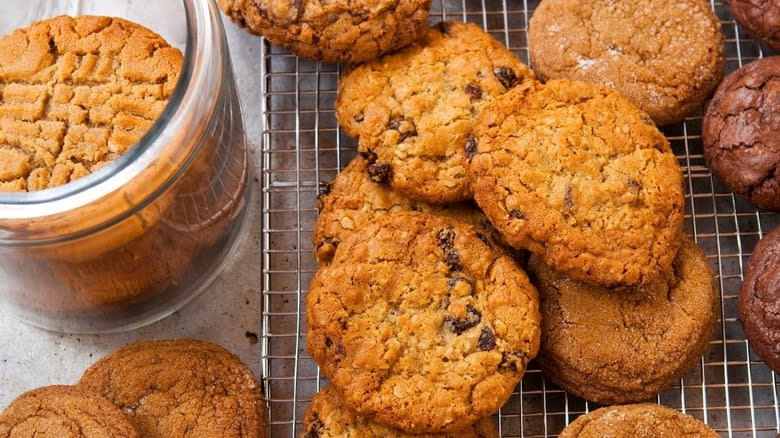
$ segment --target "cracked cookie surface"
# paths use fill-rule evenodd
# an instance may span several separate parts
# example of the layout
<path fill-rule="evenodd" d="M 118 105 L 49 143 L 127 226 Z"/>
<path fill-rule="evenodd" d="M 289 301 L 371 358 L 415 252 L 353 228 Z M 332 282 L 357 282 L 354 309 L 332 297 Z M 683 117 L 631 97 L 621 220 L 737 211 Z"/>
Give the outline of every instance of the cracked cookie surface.
<path fill-rule="evenodd" d="M 162 112 L 177 83 L 182 62 L 182 54 L 178 49 L 170 47 L 160 36 L 141 26 L 118 18 L 83 16 L 75 18 L 62 16 L 39 22 L 0 38 L 0 191 L 32 191 L 55 187 L 80 178 L 100 168 L 121 155 L 141 138 Z"/>
<path fill-rule="evenodd" d="M 648 118 L 618 93 L 608 88 L 575 81 L 555 80 L 543 85 L 518 86 L 486 107 L 474 127 L 473 152 L 466 155 L 475 199 L 488 218 L 510 245 L 541 255 L 546 263 L 576 279 L 594 284 L 613 287 L 646 283 L 671 267 L 682 231 L 684 198 L 681 171 L 667 141 Z"/>
<path fill-rule="evenodd" d="M 55 437 L 60 438 L 137 438 L 138 434 L 119 408 L 106 399 L 86 390 L 71 386 L 50 386 L 32 390 L 21 395 L 11 402 L 0 415 L 0 437 L 13 438 Z"/>
<path fill-rule="evenodd" d="M 567 391 L 580 397 L 603 404 L 615 404 L 641 401 L 654 396 L 678 380 L 697 363 L 703 354 L 713 333 L 718 314 L 719 298 L 713 274 L 703 253 L 693 241 L 686 235 L 673 266 L 674 275 L 668 278 L 660 277 L 644 286 L 618 291 L 588 285 L 562 276 L 532 256 L 529 265 L 529 271 L 539 292 L 542 317 L 542 341 L 537 362 L 545 375 Z"/>
<path fill-rule="evenodd" d="M 307 299 L 307 348 L 344 400 L 345 406 L 380 423 L 414 433 L 445 433 L 464 428 L 481 418 L 495 413 L 508 399 L 538 349 L 540 321 L 537 292 L 514 261 L 479 238 L 474 227 L 443 217 L 414 212 L 386 214 L 340 243 L 331 263 L 320 267 L 310 286 Z"/>
<path fill-rule="evenodd" d="M 759 208 L 780 212 L 780 55 L 757 60 L 728 75 L 718 88 L 706 111 L 703 123 L 702 136 L 705 158 L 713 174 L 731 189 Z"/>
<path fill-rule="evenodd" d="M 123 347 L 109 354 L 87 369 L 79 382 L 80 386 L 98 393 L 120 407 L 141 436 L 152 438 L 220 437 L 253 438 L 268 436 L 267 413 L 260 386 L 252 373 L 237 357 L 218 345 L 196 340 L 167 340 L 163 341 L 141 341 Z"/>
<path fill-rule="evenodd" d="M 638 404 L 606 407 L 598 409 L 588 414 L 580 416 L 565 429 L 561 433 L 559 438 L 601 438 L 605 437 L 620 438 L 718 438 L 718 434 L 699 420 L 667 407 L 655 404 L 644 403 Z"/>
<path fill-rule="evenodd" d="M 367 61 L 405 46 L 416 40 L 425 26 L 432 0 L 341 0 L 333 1 L 309 0 L 218 0 L 219 8 L 237 24 L 252 33 L 266 37 L 272 43 L 288 49 L 304 58 L 320 61 L 357 63 Z"/>
<path fill-rule="evenodd" d="M 762 239 L 756 246 L 748 262 L 743 283 L 740 290 L 738 300 L 739 317 L 751 347 L 770 368 L 780 373 L 780 226 Z"/>
<path fill-rule="evenodd" d="M 468 427 L 451 433 L 435 434 L 412 434 L 377 423 L 359 415 L 346 408 L 332 384 L 322 388 L 314 397 L 304 416 L 304 438 L 341 438 L 345 437 L 364 438 L 499 438 L 499 433 L 492 419 L 485 418 Z"/>
<path fill-rule="evenodd" d="M 447 203 L 463 201 L 472 198 L 462 160 L 468 133 L 481 108 L 506 91 L 533 78 L 532 73 L 513 53 L 476 25 L 444 21 L 437 26 L 425 29 L 420 40 L 400 51 L 356 67 L 341 77 L 335 108 L 339 124 L 349 136 L 358 138 L 360 150 L 370 162 L 370 171 L 375 181 L 387 182 L 395 189 L 417 199 L 432 203 Z"/>
<path fill-rule="evenodd" d="M 763 42 L 772 49 L 780 51 L 780 3 L 776 1 L 764 0 L 728 0 L 730 9 L 738 23 L 747 30 L 753 36 Z"/>
<path fill-rule="evenodd" d="M 724 67 L 724 40 L 718 19 L 712 11 L 709 2 L 698 0 L 615 1 L 609 0 L 544 0 L 539 5 L 529 23 L 529 50 L 534 71 L 543 79 L 571 79 L 606 85 L 619 91 L 648 114 L 659 125 L 677 122 L 703 105 L 722 78 Z"/>

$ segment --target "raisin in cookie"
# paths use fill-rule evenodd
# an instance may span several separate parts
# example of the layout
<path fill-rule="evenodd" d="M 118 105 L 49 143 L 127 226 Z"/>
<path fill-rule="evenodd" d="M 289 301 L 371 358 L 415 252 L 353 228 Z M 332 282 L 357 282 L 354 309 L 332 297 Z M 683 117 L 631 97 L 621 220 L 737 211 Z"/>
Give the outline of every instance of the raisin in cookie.
<path fill-rule="evenodd" d="M 137 438 L 138 434 L 121 410 L 106 399 L 89 391 L 74 386 L 49 386 L 26 392 L 15 399 L 0 415 L 0 438 L 34 438 L 45 437 L 68 438 Z"/>
<path fill-rule="evenodd" d="M 518 87 L 486 106 L 476 124 L 466 152 L 475 200 L 510 245 L 539 254 L 547 264 L 575 279 L 609 287 L 637 285 L 651 280 L 670 267 L 682 232 L 684 202 L 681 171 L 666 139 L 644 115 L 618 93 L 610 89 L 576 81 L 554 80 L 543 86 Z"/>
<path fill-rule="evenodd" d="M 307 348 L 342 397 L 348 408 L 379 423 L 414 433 L 444 433 L 463 429 L 479 419 L 494 414 L 508 399 L 538 349 L 540 321 L 537 292 L 512 259 L 479 238 L 475 227 L 447 218 L 414 211 L 383 215 L 339 244 L 331 264 L 321 266 L 311 284 L 307 299 Z"/>
<path fill-rule="evenodd" d="M 620 438 L 718 438 L 718 434 L 699 420 L 664 406 L 647 403 L 606 407 L 598 409 L 588 414 L 579 417 L 561 432 L 559 438 L 601 438 L 605 437 Z"/>
<path fill-rule="evenodd" d="M 253 33 L 263 36 L 273 43 L 286 48 L 304 58 L 321 61 L 338 62 L 364 62 L 403 47 L 415 41 L 424 27 L 428 16 L 431 0 L 355 0 L 333 1 L 309 0 L 218 0 L 219 6 L 235 23 Z"/>
<path fill-rule="evenodd" d="M 580 397 L 603 404 L 636 402 L 652 397 L 682 377 L 701 358 L 713 333 L 718 313 L 719 297 L 712 272 L 703 253 L 689 237 L 684 238 L 673 267 L 674 274 L 668 278 L 660 277 L 645 285 L 618 292 L 577 282 L 557 273 L 533 256 L 529 263 L 529 271 L 539 291 L 542 317 L 542 341 L 537 362 L 545 375 L 567 391 Z"/>
<path fill-rule="evenodd" d="M 543 79 L 573 79 L 609 86 L 619 91 L 648 114 L 659 126 L 679 121 L 702 106 L 722 78 L 725 63 L 724 40 L 718 19 L 712 11 L 710 3 L 700 0 L 626 0 L 616 2 L 612 0 L 542 0 L 529 23 L 529 50 L 534 71 Z"/>
<path fill-rule="evenodd" d="M 220 346 L 199 340 L 168 340 L 164 341 L 141 341 L 123 347 L 109 354 L 86 370 L 78 385 L 104 396 L 124 411 L 141 436 L 149 438 L 225 437 L 254 438 L 268 436 L 267 413 L 260 386 L 251 371 L 235 356 Z"/>
<path fill-rule="evenodd" d="M 475 118 L 482 107 L 515 86 L 532 79 L 531 71 L 510 51 L 474 24 L 444 22 L 425 30 L 419 41 L 400 51 L 354 68 L 341 77 L 336 104 L 336 114 L 340 125 L 348 135 L 359 138 L 359 149 L 370 162 L 369 173 L 376 182 L 387 182 L 395 189 L 417 199 L 433 203 L 448 203 L 470 199 L 471 193 L 462 161 L 464 145 Z"/>
<path fill-rule="evenodd" d="M 499 434 L 494 423 L 491 418 L 485 418 L 464 429 L 450 433 L 436 434 L 412 434 L 377 423 L 365 417 L 356 414 L 344 406 L 343 402 L 334 387 L 329 385 L 320 390 L 314 397 L 306 413 L 303 421 L 305 438 L 339 438 L 343 437 L 370 438 L 499 438 Z"/>

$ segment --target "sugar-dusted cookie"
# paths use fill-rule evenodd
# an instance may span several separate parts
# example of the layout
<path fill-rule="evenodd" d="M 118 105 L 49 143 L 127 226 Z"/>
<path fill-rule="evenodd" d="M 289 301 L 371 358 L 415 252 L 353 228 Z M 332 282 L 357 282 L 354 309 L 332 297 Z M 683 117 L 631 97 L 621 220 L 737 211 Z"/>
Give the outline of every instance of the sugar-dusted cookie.
<path fill-rule="evenodd" d="M 606 407 L 598 409 L 588 414 L 579 417 L 561 432 L 559 438 L 601 438 L 605 437 L 620 438 L 679 438 L 683 437 L 698 438 L 718 438 L 718 434 L 702 422 L 690 416 L 664 406 L 647 403 Z"/>

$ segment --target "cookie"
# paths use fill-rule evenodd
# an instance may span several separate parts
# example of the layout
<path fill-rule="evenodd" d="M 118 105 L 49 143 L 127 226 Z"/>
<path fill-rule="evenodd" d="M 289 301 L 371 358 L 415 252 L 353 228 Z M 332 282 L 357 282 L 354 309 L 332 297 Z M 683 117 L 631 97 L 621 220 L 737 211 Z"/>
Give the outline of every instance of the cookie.
<path fill-rule="evenodd" d="M 660 277 L 643 286 L 616 291 L 575 281 L 557 273 L 533 256 L 529 263 L 529 272 L 539 292 L 542 317 L 542 340 L 537 363 L 547 377 L 567 391 L 580 397 L 603 404 L 638 402 L 654 396 L 677 381 L 696 364 L 704 353 L 712 336 L 719 312 L 719 297 L 713 274 L 703 253 L 690 238 L 685 236 L 673 266 L 674 275 L 668 278 Z"/>
<path fill-rule="evenodd" d="M 604 437 L 623 438 L 718 438 L 718 434 L 699 420 L 664 406 L 647 403 L 628 405 L 604 407 L 579 417 L 561 432 L 558 438 L 600 438 Z"/>
<path fill-rule="evenodd" d="M 80 178 L 108 164 L 135 144 L 152 125 L 163 110 L 177 83 L 183 58 L 179 50 L 168 45 L 160 36 L 141 26 L 118 18 L 87 16 L 75 18 L 62 16 L 38 22 L 0 38 L 0 87 L 2 94 L 0 101 L 0 191 L 32 191 L 55 187 Z"/>
<path fill-rule="evenodd" d="M 314 397 L 304 416 L 304 438 L 326 438 L 349 437 L 372 438 L 499 438 L 499 434 L 494 423 L 491 418 L 485 418 L 466 428 L 452 433 L 438 434 L 411 434 L 373 422 L 369 419 L 356 414 L 346 408 L 337 392 L 332 386 L 328 385 L 320 390 Z"/>
<path fill-rule="evenodd" d="M 752 36 L 758 39 L 771 48 L 780 52 L 780 5 L 777 1 L 765 0 L 728 0 L 731 11 L 739 25 L 746 29 Z"/>
<path fill-rule="evenodd" d="M 341 2 L 325 2 L 314 0 L 285 0 L 281 1 L 261 0 L 218 0 L 219 8 L 237 24 L 252 33 L 264 36 L 272 43 L 286 48 L 304 58 L 320 61 L 357 63 L 367 61 L 405 46 L 417 39 L 428 17 L 431 0 L 353 0 Z"/>
<path fill-rule="evenodd" d="M 753 251 L 745 271 L 744 280 L 739 292 L 738 301 L 739 318 L 751 348 L 759 355 L 766 364 L 776 372 L 780 372 L 780 308 L 780 226 L 762 238 Z"/>
<path fill-rule="evenodd" d="M 710 3 L 700 0 L 634 0 L 615 2 L 611 0 L 543 0 L 536 9 L 529 23 L 528 38 L 531 62 L 535 72 L 543 79 L 571 79 L 600 84 L 616 89 L 647 113 L 659 126 L 676 122 L 700 108 L 721 80 L 725 63 L 724 40 L 718 19 L 712 11 Z"/>
<path fill-rule="evenodd" d="M 519 86 L 487 105 L 476 123 L 466 153 L 475 199 L 488 218 L 510 245 L 539 254 L 547 264 L 575 279 L 608 287 L 628 286 L 646 283 L 669 268 L 674 258 L 682 231 L 684 198 L 681 171 L 666 139 L 645 115 L 614 90 L 577 81 L 551 80 L 544 86 Z"/>
<path fill-rule="evenodd" d="M 369 165 L 367 161 L 358 155 L 346 166 L 318 197 L 319 216 L 313 232 L 313 243 L 315 255 L 318 263 L 328 263 L 332 258 L 336 248 L 347 236 L 366 226 L 384 214 L 400 211 L 418 211 L 451 217 L 485 229 L 483 236 L 503 244 L 501 237 L 487 220 L 483 213 L 471 203 L 463 203 L 443 205 L 436 205 L 414 200 L 403 194 L 393 190 L 386 185 L 372 181 L 367 172 Z"/>
<path fill-rule="evenodd" d="M 0 415 L 0 438 L 43 438 L 47 437 L 66 438 L 137 438 L 138 434 L 120 409 L 104 398 L 86 390 L 71 386 L 48 386 L 27 392 L 16 398 Z"/>
<path fill-rule="evenodd" d="M 220 346 L 197 340 L 167 340 L 163 341 L 141 341 L 123 347 L 109 354 L 87 369 L 79 382 L 80 386 L 102 395 L 122 409 L 141 436 L 150 438 L 203 437 L 266 437 L 268 433 L 267 413 L 260 386 L 251 371 L 235 356 Z"/>
<path fill-rule="evenodd" d="M 339 244 L 331 264 L 321 266 L 311 284 L 307 298 L 307 349 L 340 394 L 348 408 L 379 423 L 413 433 L 447 433 L 463 429 L 480 419 L 493 414 L 506 402 L 539 347 L 538 293 L 512 259 L 479 238 L 477 228 L 455 220 L 419 212 L 401 212 L 383 215 Z"/>
<path fill-rule="evenodd" d="M 730 189 L 761 209 L 780 211 L 780 123 L 780 55 L 757 60 L 728 75 L 720 85 L 706 111 L 703 123 L 702 136 L 705 159 L 714 176 L 727 185 Z"/>
<path fill-rule="evenodd" d="M 387 183 L 412 198 L 436 204 L 457 202 L 470 199 L 471 193 L 463 164 L 463 149 L 476 116 L 484 106 L 517 85 L 532 80 L 533 74 L 513 53 L 476 25 L 452 22 L 445 22 L 425 30 L 417 42 L 398 52 L 358 66 L 344 74 L 340 80 L 335 109 L 339 124 L 348 135 L 359 138 L 359 150 L 370 163 L 369 173 L 374 181 Z"/>

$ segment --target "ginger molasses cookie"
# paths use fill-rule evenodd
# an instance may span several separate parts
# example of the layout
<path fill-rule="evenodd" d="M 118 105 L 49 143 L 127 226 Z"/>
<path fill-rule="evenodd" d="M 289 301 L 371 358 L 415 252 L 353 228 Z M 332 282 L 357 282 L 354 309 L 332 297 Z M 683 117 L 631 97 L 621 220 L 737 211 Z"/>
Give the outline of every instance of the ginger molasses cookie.
<path fill-rule="evenodd" d="M 50 386 L 29 391 L 19 396 L 0 414 L 0 438 L 103 438 L 107 437 L 118 438 L 135 438 L 139 436 L 134 428 L 119 408 L 103 397 L 84 389 L 72 386 Z"/>
<path fill-rule="evenodd" d="M 118 18 L 87 16 L 75 18 L 62 16 L 39 22 L 0 38 L 0 168 L 0 191 L 32 191 L 54 187 L 77 179 L 105 165 L 122 154 L 142 137 L 162 112 L 177 83 L 183 58 L 179 50 L 168 45 L 160 36 L 141 26 Z"/>
<path fill-rule="evenodd" d="M 235 356 L 220 346 L 199 340 L 136 341 L 109 354 L 87 369 L 79 382 L 80 386 L 102 395 L 122 409 L 141 436 L 150 438 L 219 437 L 252 438 L 268 436 L 267 413 L 261 387 L 250 370 Z"/>
<path fill-rule="evenodd" d="M 515 86 L 533 79 L 532 73 L 513 53 L 476 25 L 444 21 L 435 27 L 426 28 L 419 40 L 401 51 L 355 67 L 341 78 L 335 107 L 339 123 L 348 135 L 359 138 L 359 149 L 370 164 L 368 171 L 373 181 L 389 183 L 393 188 L 413 198 L 433 203 L 450 203 L 470 199 L 471 193 L 463 164 L 463 148 L 472 125 L 482 107 Z"/>
<path fill-rule="evenodd" d="M 780 226 L 764 237 L 756 246 L 749 260 L 745 273 L 744 280 L 739 293 L 738 303 L 739 317 L 746 335 L 751 347 L 762 359 L 766 364 L 776 372 L 780 372 L 780 314 Z"/>
<path fill-rule="evenodd" d="M 335 438 L 348 437 L 371 438 L 499 438 L 499 433 L 492 419 L 485 418 L 466 428 L 451 433 L 417 434 L 412 434 L 377 423 L 365 417 L 356 414 L 344 406 L 343 402 L 334 387 L 329 385 L 320 390 L 314 397 L 304 417 L 304 438 Z"/>
<path fill-rule="evenodd" d="M 661 405 L 646 403 L 638 404 L 606 407 L 598 409 L 588 414 L 579 417 L 561 432 L 559 438 L 601 438 L 605 437 L 622 438 L 718 438 L 718 434 L 702 422 L 690 416 Z"/>
<path fill-rule="evenodd" d="M 342 397 L 346 407 L 379 423 L 414 433 L 448 433 L 465 428 L 480 419 L 493 414 L 505 403 L 520 380 L 528 362 L 536 355 L 539 339 L 538 293 L 512 259 L 479 238 L 475 227 L 444 217 L 414 211 L 383 215 L 339 244 L 331 264 L 321 266 L 311 284 L 307 299 L 307 348 Z"/>
<path fill-rule="evenodd" d="M 780 2 L 769 0 L 728 0 L 731 11 L 739 25 L 746 29 L 751 35 L 760 40 L 772 49 L 780 51 Z"/>
<path fill-rule="evenodd" d="M 718 88 L 706 111 L 702 131 L 704 155 L 713 174 L 736 193 L 744 197 L 751 203 L 760 208 L 773 211 L 780 211 L 780 55 L 756 60 L 728 75 Z"/>
<path fill-rule="evenodd" d="M 673 266 L 674 274 L 668 278 L 660 277 L 643 286 L 618 291 L 588 285 L 565 277 L 542 263 L 538 257 L 531 256 L 529 270 L 539 291 L 542 317 L 542 341 L 537 361 L 544 374 L 568 392 L 589 400 L 604 404 L 636 402 L 652 397 L 681 378 L 702 356 L 713 333 L 718 314 L 719 298 L 713 274 L 703 253 L 690 238 L 685 236 Z"/>
<path fill-rule="evenodd" d="M 320 61 L 357 63 L 367 61 L 405 46 L 416 40 L 424 27 L 428 16 L 431 0 L 346 0 L 331 2 L 316 0 L 217 0 L 223 12 L 237 24 L 252 33 L 263 36 L 274 44 L 284 47 L 304 58 Z"/>
<path fill-rule="evenodd" d="M 664 125 L 679 121 L 703 105 L 722 78 L 724 67 L 724 40 L 718 19 L 712 11 L 710 3 L 702 0 L 638 0 L 617 2 L 610 0 L 542 0 L 529 23 L 529 46 L 532 66 L 541 79 L 574 79 L 608 86 L 617 90 L 650 115 L 657 125 Z"/>
<path fill-rule="evenodd" d="M 609 287 L 635 285 L 649 282 L 672 264 L 682 230 L 684 200 L 681 170 L 665 138 L 645 115 L 614 90 L 577 81 L 553 80 L 542 86 L 518 87 L 486 105 L 465 148 L 475 199 L 488 218 L 510 245 L 539 254 L 547 264 L 575 279 Z"/>

